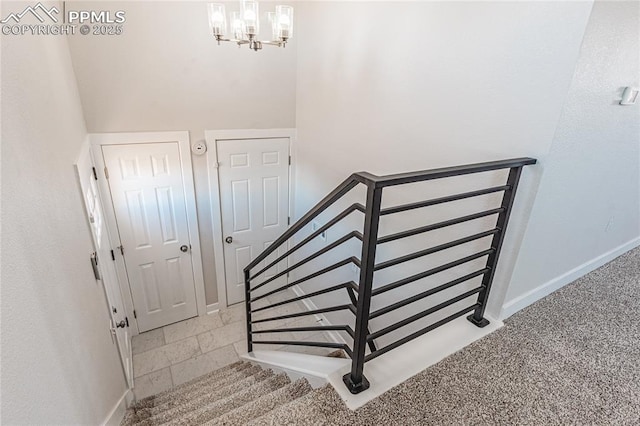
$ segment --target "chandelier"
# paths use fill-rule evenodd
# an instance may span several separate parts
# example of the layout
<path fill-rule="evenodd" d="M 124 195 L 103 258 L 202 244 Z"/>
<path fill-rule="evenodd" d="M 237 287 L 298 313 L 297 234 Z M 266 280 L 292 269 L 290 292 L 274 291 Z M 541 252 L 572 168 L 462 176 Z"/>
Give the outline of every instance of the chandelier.
<path fill-rule="evenodd" d="M 248 44 L 250 49 L 257 51 L 261 49 L 263 45 L 269 45 L 283 47 L 292 36 L 293 30 L 293 10 L 292 6 L 279 5 L 275 7 L 275 12 L 268 12 L 267 17 L 272 29 L 272 39 L 267 41 L 257 39 L 259 33 L 260 19 L 258 2 L 240 0 L 240 11 L 234 11 L 229 14 L 230 32 L 227 27 L 227 17 L 224 5 L 219 3 L 210 3 L 208 6 L 209 22 L 212 33 L 219 45 L 223 41 L 233 42 L 240 45 Z"/>

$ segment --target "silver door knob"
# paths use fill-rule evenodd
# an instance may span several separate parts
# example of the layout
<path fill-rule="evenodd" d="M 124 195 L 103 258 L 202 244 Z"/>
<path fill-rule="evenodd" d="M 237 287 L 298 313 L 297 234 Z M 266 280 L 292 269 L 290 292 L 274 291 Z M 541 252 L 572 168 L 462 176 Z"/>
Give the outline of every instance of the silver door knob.
<path fill-rule="evenodd" d="M 229 244 L 231 244 L 233 242 L 233 238 L 230 236 L 229 236 L 225 238 L 225 242 Z"/>
<path fill-rule="evenodd" d="M 122 320 L 118 323 L 116 323 L 116 327 L 119 328 L 125 328 L 126 324 L 125 320 Z"/>
<path fill-rule="evenodd" d="M 186 245 L 182 245 L 180 248 L 181 251 L 185 253 L 188 251 L 188 246 Z"/>

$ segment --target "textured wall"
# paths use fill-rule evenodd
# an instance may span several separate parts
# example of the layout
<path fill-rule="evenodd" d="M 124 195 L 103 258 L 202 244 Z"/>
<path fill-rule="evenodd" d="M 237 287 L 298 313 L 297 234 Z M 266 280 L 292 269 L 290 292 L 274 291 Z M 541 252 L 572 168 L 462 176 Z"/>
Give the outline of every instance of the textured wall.
<path fill-rule="evenodd" d="M 543 177 L 506 300 L 508 304 L 611 250 L 640 236 L 640 105 L 622 106 L 618 105 L 623 86 L 640 86 L 640 2 L 608 2 L 604 1 L 595 3 L 587 28 L 573 79 L 544 169 Z"/>
<path fill-rule="evenodd" d="M 106 132 L 189 130 L 192 143 L 204 139 L 204 129 L 295 128 L 296 36 L 285 50 L 266 46 L 260 53 L 228 44 L 217 46 L 209 32 L 205 2 L 93 2 L 73 2 L 76 9 L 125 10 L 126 16 L 123 35 L 117 36 L 70 36 L 70 47 L 89 133 Z M 215 303 L 217 298 L 207 167 L 204 156 L 193 156 L 194 173 L 207 303 Z M 238 10 L 237 2 L 228 2 L 228 10 Z M 262 4 L 265 11 L 274 6 Z M 265 36 L 268 29 L 263 25 Z"/>
<path fill-rule="evenodd" d="M 2 424 L 97 424 L 103 421 L 125 391 L 125 384 L 117 349 L 110 336 L 109 319 L 102 286 L 93 277 L 88 257 L 93 250 L 73 165 L 86 133 L 78 93 L 65 37 L 45 36 L 2 36 L 2 276 L 1 299 L 2 331 L 1 355 L 2 363 Z M 3 11 L 25 8 L 25 4 L 3 3 Z"/>

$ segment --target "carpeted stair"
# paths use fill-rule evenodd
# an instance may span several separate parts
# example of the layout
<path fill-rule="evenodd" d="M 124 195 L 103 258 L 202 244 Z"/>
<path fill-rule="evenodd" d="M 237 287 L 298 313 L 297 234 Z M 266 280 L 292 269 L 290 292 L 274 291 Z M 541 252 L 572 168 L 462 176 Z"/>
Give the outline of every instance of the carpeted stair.
<path fill-rule="evenodd" d="M 257 420 L 310 393 L 313 389 L 305 379 L 292 383 L 285 374 L 278 374 L 244 362 L 238 362 L 176 387 L 168 391 L 140 400 L 127 410 L 121 426 L 184 425 L 242 425 Z M 271 417 L 265 417 L 265 421 L 270 422 Z"/>

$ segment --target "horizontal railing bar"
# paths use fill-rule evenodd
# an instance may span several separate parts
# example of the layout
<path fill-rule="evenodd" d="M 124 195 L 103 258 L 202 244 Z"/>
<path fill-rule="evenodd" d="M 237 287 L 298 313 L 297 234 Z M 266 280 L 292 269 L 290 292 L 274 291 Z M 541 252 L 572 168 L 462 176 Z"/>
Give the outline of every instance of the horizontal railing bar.
<path fill-rule="evenodd" d="M 297 221 L 243 269 L 249 271 L 260 263 L 270 254 L 305 226 L 326 209 L 360 183 L 364 182 L 362 177 L 354 173 L 327 195 L 302 217 Z"/>
<path fill-rule="evenodd" d="M 442 291 L 467 281 L 478 276 L 486 274 L 491 268 L 484 268 L 436 287 L 415 295 L 409 298 L 405 299 L 372 312 L 369 317 L 371 319 L 375 318 L 402 307 Z"/>
<path fill-rule="evenodd" d="M 343 349 L 351 358 L 352 354 L 351 349 L 345 344 L 342 343 L 326 342 L 296 341 L 279 341 L 253 341 L 253 344 L 267 344 L 289 346 L 287 345 L 296 346 L 303 346 L 322 347 L 338 349 Z"/>
<path fill-rule="evenodd" d="M 456 240 L 420 251 L 416 252 L 390 260 L 375 265 L 374 270 L 378 271 L 398 264 L 434 253 L 479 239 L 502 232 L 499 228 L 494 228 L 494 229 L 476 234 Z"/>
<path fill-rule="evenodd" d="M 359 260 L 354 257 L 350 257 L 352 258 L 345 259 L 327 267 L 299 279 L 268 292 L 264 294 L 250 299 L 250 302 L 254 302 L 263 298 L 299 284 L 310 279 L 312 279 L 323 274 L 339 268 L 350 263 L 352 263 L 360 268 L 360 264 Z"/>
<path fill-rule="evenodd" d="M 352 337 L 354 336 L 354 332 L 349 325 L 330 325 L 328 326 L 321 326 L 299 327 L 266 330 L 252 331 L 252 334 L 266 334 L 273 333 L 296 332 L 323 331 L 345 331 Z"/>
<path fill-rule="evenodd" d="M 364 361 L 367 362 L 406 343 L 439 327 L 475 309 L 480 304 L 476 303 L 476 304 L 461 310 L 445 318 L 434 323 L 395 342 L 373 352 L 368 355 L 366 355 Z"/>
<path fill-rule="evenodd" d="M 275 260 L 253 275 L 250 279 L 252 280 L 290 255 L 308 243 L 331 227 L 354 211 L 359 211 L 364 212 L 364 206 L 359 203 L 354 203 L 324 225 L 311 234 Z"/>
<path fill-rule="evenodd" d="M 376 187 L 385 187 L 418 182 L 449 177 L 471 174 L 503 169 L 522 167 L 528 165 L 535 164 L 536 160 L 532 158 L 516 158 L 511 159 L 487 162 L 426 170 L 382 176 L 376 177 L 374 180 Z"/>
<path fill-rule="evenodd" d="M 381 216 L 405 211 L 440 204 L 478 196 L 503 191 L 510 189 L 510 185 L 503 185 L 480 190 L 457 194 L 449 196 L 407 204 L 382 209 L 380 213 Z"/>
<path fill-rule="evenodd" d="M 503 212 L 505 208 L 497 208 L 489 210 L 456 218 L 425 226 L 404 231 L 378 238 L 378 244 L 382 244 L 403 238 L 423 233 L 442 228 L 458 224 Z"/>
<path fill-rule="evenodd" d="M 402 279 L 377 288 L 372 291 L 372 297 L 415 281 L 455 267 L 490 254 L 496 251 L 492 248 L 476 253 L 439 266 L 431 269 Z"/>
<path fill-rule="evenodd" d="M 252 313 L 258 312 L 279 306 L 298 301 L 308 298 L 339 290 L 343 289 L 347 289 L 351 288 L 357 291 L 357 283 L 351 281 L 310 293 L 290 299 L 279 302 L 260 308 L 251 310 Z"/>
<path fill-rule="evenodd" d="M 354 237 L 358 238 L 362 241 L 362 234 L 357 231 L 352 231 L 328 245 L 295 264 L 285 269 L 266 280 L 260 284 L 252 288 L 250 291 L 254 291 L 262 287 L 287 274 L 297 268 L 313 260 Z"/>
<path fill-rule="evenodd" d="M 427 170 L 383 176 L 377 176 L 367 172 L 354 173 L 326 196 L 260 254 L 243 269 L 250 270 L 256 266 L 281 245 L 290 238 L 331 205 L 343 196 L 359 183 L 384 187 L 442 178 L 509 168 L 521 167 L 526 165 L 535 164 L 538 160 L 531 158 L 517 158 L 511 159 Z"/>
<path fill-rule="evenodd" d="M 403 320 L 382 329 L 367 336 L 367 341 L 373 340 L 398 329 L 422 318 L 436 312 L 473 295 L 481 291 L 485 287 L 481 286 L 466 292 L 453 298 L 443 302 L 417 314 L 408 317 Z"/>
<path fill-rule="evenodd" d="M 303 316 L 313 315 L 322 313 L 333 312 L 343 310 L 349 310 L 353 312 L 353 308 L 351 304 L 346 305 L 342 305 L 312 310 L 297 313 L 278 316 L 265 319 L 256 320 L 252 320 L 252 324 L 254 324 L 272 321 L 286 319 L 295 318 Z"/>

